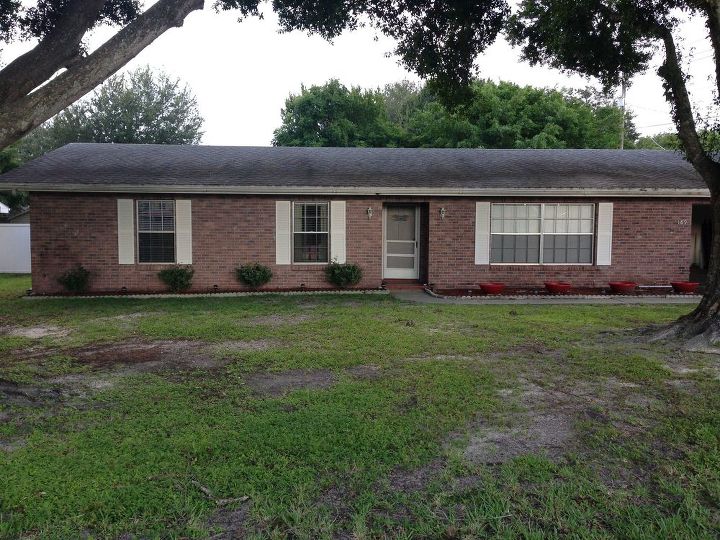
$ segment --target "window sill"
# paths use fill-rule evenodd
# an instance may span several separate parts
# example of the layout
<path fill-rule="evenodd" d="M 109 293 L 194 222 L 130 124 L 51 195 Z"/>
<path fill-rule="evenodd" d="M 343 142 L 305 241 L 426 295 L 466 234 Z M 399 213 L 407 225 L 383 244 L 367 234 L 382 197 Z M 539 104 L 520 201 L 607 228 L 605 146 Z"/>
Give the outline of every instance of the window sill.
<path fill-rule="evenodd" d="M 291 263 L 291 271 L 323 271 L 324 269 L 329 263 Z"/>
<path fill-rule="evenodd" d="M 526 266 L 541 267 L 569 267 L 567 266 L 576 267 L 590 267 L 597 266 L 592 263 L 489 263 L 489 266 L 506 267 L 511 266 L 528 267 Z"/>

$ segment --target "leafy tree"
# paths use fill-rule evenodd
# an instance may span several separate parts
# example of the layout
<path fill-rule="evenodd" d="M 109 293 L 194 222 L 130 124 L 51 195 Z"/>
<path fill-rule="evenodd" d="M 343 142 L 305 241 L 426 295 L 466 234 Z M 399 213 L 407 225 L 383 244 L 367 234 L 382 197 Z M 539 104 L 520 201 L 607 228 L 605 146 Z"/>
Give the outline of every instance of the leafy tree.
<path fill-rule="evenodd" d="M 716 152 L 718 126 L 704 122 L 699 127 L 686 84 L 687 76 L 682 66 L 682 55 L 675 38 L 681 13 L 704 21 L 715 62 L 714 79 L 717 97 L 720 92 L 720 5 L 717 0 L 522 0 L 516 13 L 509 19 L 508 30 L 512 43 L 521 47 L 524 57 L 533 64 L 547 64 L 560 69 L 598 78 L 608 88 L 649 69 L 654 51 L 660 46 L 665 58 L 658 70 L 667 100 L 671 106 L 679 140 L 686 157 L 709 187 L 713 209 L 713 239 L 705 294 L 697 309 L 668 328 L 661 336 L 686 337 L 695 346 L 717 344 L 720 339 L 720 165 Z"/>
<path fill-rule="evenodd" d="M 32 158 L 71 142 L 176 144 L 196 144 L 201 140 L 203 119 L 198 110 L 196 100 L 190 89 L 182 84 L 179 79 L 172 79 L 162 72 L 156 74 L 148 67 L 142 67 L 130 73 L 112 76 L 88 98 L 69 107 L 47 123 L 35 130 L 17 145 L 21 160 Z"/>
<path fill-rule="evenodd" d="M 304 89 L 299 96 L 290 96 L 282 113 L 282 125 L 276 132 L 274 144 L 286 146 L 365 146 L 527 148 L 618 148 L 622 121 L 622 111 L 602 96 L 520 86 L 504 82 L 476 81 L 470 86 L 466 102 L 451 109 L 443 105 L 431 87 L 423 87 L 406 82 L 386 86 L 383 91 L 363 91 L 357 88 L 349 90 L 336 81 L 331 81 L 325 85 Z M 632 118 L 627 118 L 630 135 L 635 136 Z"/>
<path fill-rule="evenodd" d="M 677 133 L 661 133 L 650 136 L 644 136 L 640 137 L 635 144 L 635 148 L 640 149 L 663 150 L 681 150 L 680 142 Z"/>
<path fill-rule="evenodd" d="M 422 85 L 405 80 L 395 83 L 386 85 L 382 93 L 385 103 L 388 119 L 402 129 L 406 129 L 410 122 L 412 116 L 418 108 L 432 99 L 429 92 L 421 93 Z"/>
<path fill-rule="evenodd" d="M 94 92 L 92 96 L 71 106 L 42 126 L 37 128 L 17 143 L 0 152 L 0 172 L 6 171 L 56 148 L 72 142 L 152 143 L 161 144 L 197 144 L 200 140 L 203 120 L 197 108 L 196 99 L 188 87 L 162 73 L 154 74 L 148 66 L 127 74 L 113 76 Z M 27 205 L 27 194 L 17 192 L 0 195 L 11 208 Z"/>
<path fill-rule="evenodd" d="M 37 45 L 5 66 L 0 72 L 0 149 L 5 148 L 70 105 L 112 75 L 168 29 L 181 26 L 189 14 L 204 7 L 204 0 L 159 0 L 143 11 L 140 0 L 37 0 L 31 3 L 18 0 L 6 0 L 0 3 L 0 40 L 6 43 L 37 38 Z M 282 31 L 302 30 L 331 40 L 345 30 L 368 24 L 397 41 L 396 53 L 404 65 L 426 79 L 435 80 L 448 93 L 470 80 L 476 56 L 495 40 L 509 12 L 507 0 L 400 0 L 391 2 L 358 0 L 273 0 L 270 6 L 277 13 Z M 215 0 L 212 4 L 216 10 L 236 10 L 241 18 L 260 15 L 260 0 Z M 93 51 L 88 51 L 83 42 L 89 31 L 100 25 L 113 25 L 120 28 L 109 40 Z"/>
<path fill-rule="evenodd" d="M 333 146 L 337 147 L 358 146 L 362 147 L 395 146 L 400 134 L 388 121 L 382 94 L 377 91 L 364 91 L 359 88 L 349 89 L 334 79 L 321 86 L 303 87 L 300 94 L 289 96 L 282 112 L 282 126 L 275 131 L 273 144 L 279 146 Z"/>

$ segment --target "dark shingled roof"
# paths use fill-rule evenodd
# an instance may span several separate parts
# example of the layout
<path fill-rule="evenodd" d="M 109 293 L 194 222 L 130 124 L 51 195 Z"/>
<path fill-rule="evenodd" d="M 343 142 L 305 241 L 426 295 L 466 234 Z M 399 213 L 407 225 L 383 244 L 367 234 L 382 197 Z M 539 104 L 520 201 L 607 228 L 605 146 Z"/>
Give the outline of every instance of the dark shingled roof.
<path fill-rule="evenodd" d="M 535 190 L 701 190 L 706 188 L 700 177 L 679 153 L 658 151 L 580 150 L 563 150 L 401 149 L 197 146 L 107 144 L 78 143 L 66 145 L 0 177 L 0 185 L 55 191 L 73 190 L 90 191 L 122 190 L 140 186 L 168 191 L 191 191 L 240 192 L 246 188 L 266 188 L 269 193 L 278 188 L 333 188 L 338 192 L 355 189 L 382 192 L 396 188 L 411 190 Z"/>

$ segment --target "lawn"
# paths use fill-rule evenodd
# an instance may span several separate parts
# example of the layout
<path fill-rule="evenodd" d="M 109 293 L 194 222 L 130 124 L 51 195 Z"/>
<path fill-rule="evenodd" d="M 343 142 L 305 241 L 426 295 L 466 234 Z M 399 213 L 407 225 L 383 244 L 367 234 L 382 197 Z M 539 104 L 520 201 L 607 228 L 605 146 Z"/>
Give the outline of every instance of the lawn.
<path fill-rule="evenodd" d="M 716 538 L 720 532 L 720 360 L 714 356 L 684 352 L 669 344 L 648 344 L 635 329 L 672 320 L 687 310 L 688 306 L 481 306 L 415 305 L 376 295 L 328 295 L 166 299 L 20 299 L 30 280 L 22 275 L 0 278 L 0 537 L 61 538 L 522 538 Z"/>

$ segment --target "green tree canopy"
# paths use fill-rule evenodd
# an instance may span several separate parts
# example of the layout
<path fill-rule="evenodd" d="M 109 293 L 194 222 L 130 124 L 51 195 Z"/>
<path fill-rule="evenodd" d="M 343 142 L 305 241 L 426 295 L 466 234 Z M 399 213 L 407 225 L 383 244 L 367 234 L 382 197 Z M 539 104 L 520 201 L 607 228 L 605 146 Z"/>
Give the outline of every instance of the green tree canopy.
<path fill-rule="evenodd" d="M 196 144 L 201 140 L 203 119 L 198 110 L 196 99 L 191 90 L 178 79 L 172 79 L 166 73 L 152 71 L 150 67 L 142 67 L 132 72 L 111 77 L 88 98 L 69 107 L 44 125 L 38 128 L 16 145 L 19 158 L 23 162 L 70 142 L 184 144 Z"/>
<path fill-rule="evenodd" d="M 623 112 L 598 93 L 536 88 L 506 82 L 474 81 L 470 87 L 470 99 L 460 107 L 448 109 L 430 87 L 423 87 L 406 81 L 387 86 L 381 91 L 356 88 L 348 89 L 334 79 L 324 85 L 304 88 L 299 95 L 290 95 L 282 112 L 282 126 L 275 131 L 274 144 L 282 146 L 465 147 L 500 148 L 615 148 L 619 146 Z M 633 141 L 637 136 L 631 118 L 626 118 L 627 137 Z"/>
<path fill-rule="evenodd" d="M 397 146 L 400 132 L 388 119 L 383 94 L 378 91 L 365 91 L 358 88 L 349 89 L 334 79 L 321 86 L 303 87 L 299 95 L 290 95 L 282 112 L 282 126 L 275 131 L 273 144 L 277 146 L 330 146 L 345 147 L 349 146 L 372 147 Z"/>

